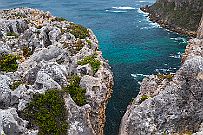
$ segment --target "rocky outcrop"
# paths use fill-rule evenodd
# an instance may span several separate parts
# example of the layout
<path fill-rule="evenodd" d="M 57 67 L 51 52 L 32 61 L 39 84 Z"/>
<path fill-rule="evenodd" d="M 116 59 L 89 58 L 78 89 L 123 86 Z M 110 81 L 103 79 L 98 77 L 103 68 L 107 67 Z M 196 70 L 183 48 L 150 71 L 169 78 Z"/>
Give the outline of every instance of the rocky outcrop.
<path fill-rule="evenodd" d="M 86 104 L 81 106 L 76 103 L 70 94 L 66 93 L 63 97 L 68 115 L 67 120 L 69 127 L 66 134 L 73 135 L 102 135 L 105 121 L 105 109 L 112 92 L 113 80 L 113 76 L 107 61 L 103 59 L 101 51 L 98 50 L 98 42 L 95 36 L 91 30 L 67 21 L 65 19 L 53 16 L 48 12 L 44 12 L 39 10 L 28 8 L 15 8 L 17 9 L 4 10 L 0 11 L 0 94 L 0 130 L 1 134 L 10 135 L 37 135 L 40 129 L 36 127 L 33 128 L 29 126 L 29 122 L 21 117 L 21 113 L 28 105 L 32 100 L 34 95 L 38 94 L 42 94 L 50 90 L 55 89 L 62 92 L 64 88 L 70 85 L 70 80 L 73 75 L 81 78 L 79 86 L 86 91 L 85 96 Z M 94 60 L 85 60 L 88 62 L 80 65 L 78 62 L 86 59 L 91 58 Z"/>
<path fill-rule="evenodd" d="M 158 23 L 163 27 L 179 33 L 184 34 L 191 36 L 196 37 L 197 31 L 202 14 L 203 8 L 203 1 L 201 0 L 157 0 L 156 3 L 151 6 L 147 6 L 140 9 L 147 13 L 148 11 L 150 20 L 151 20 Z"/>
<path fill-rule="evenodd" d="M 203 39 L 203 16 L 202 14 L 202 18 L 200 22 L 200 26 L 197 32 L 197 38 L 202 39 Z"/>
<path fill-rule="evenodd" d="M 149 77 L 144 79 L 141 85 L 140 91 L 138 95 L 134 100 L 131 105 L 128 106 L 127 111 L 123 117 L 120 127 L 120 135 L 161 135 L 165 134 L 170 135 L 180 135 L 185 134 L 202 135 L 203 115 L 202 117 L 203 109 L 203 72 L 203 50 L 202 52 L 203 45 L 203 41 L 200 33 L 198 37 L 190 40 L 188 45 L 182 58 L 182 64 L 181 68 L 177 71 L 175 75 L 153 75 Z M 202 33 L 202 25 L 200 25 L 199 32 Z M 199 23 L 202 24 L 203 22 Z"/>

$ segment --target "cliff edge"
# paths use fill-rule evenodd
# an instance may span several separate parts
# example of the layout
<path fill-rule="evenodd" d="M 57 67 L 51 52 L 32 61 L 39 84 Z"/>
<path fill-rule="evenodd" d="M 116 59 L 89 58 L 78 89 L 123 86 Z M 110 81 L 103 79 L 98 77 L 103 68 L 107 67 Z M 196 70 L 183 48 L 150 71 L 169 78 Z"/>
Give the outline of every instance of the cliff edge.
<path fill-rule="evenodd" d="M 63 18 L 53 16 L 48 12 L 44 12 L 36 9 L 26 8 L 7 9 L 0 11 L 0 134 L 7 135 L 35 135 L 39 134 L 48 135 L 53 135 L 58 134 L 63 135 L 67 134 L 72 135 L 102 135 L 105 121 L 105 110 L 107 102 L 111 95 L 113 83 L 113 76 L 107 61 L 103 59 L 101 51 L 98 50 L 98 42 L 95 36 L 91 30 L 79 25 L 70 22 Z"/>
<path fill-rule="evenodd" d="M 203 17 L 202 17 L 198 31 L 198 37 L 190 40 L 182 57 L 182 64 L 181 68 L 177 71 L 175 75 L 170 74 L 168 75 L 152 75 L 144 79 L 141 84 L 140 91 L 138 95 L 128 107 L 126 112 L 123 117 L 120 127 L 120 135 L 192 135 L 202 135 L 203 133 L 203 96 L 203 40 L 202 36 L 203 32 Z"/>
<path fill-rule="evenodd" d="M 203 8 L 203 1 L 201 0 L 157 0 L 153 5 L 144 7 L 140 9 L 142 10 L 149 13 L 149 17 L 151 21 L 159 23 L 162 27 L 166 28 L 179 33 L 181 34 L 185 34 L 191 36 L 196 37 L 197 33 L 197 28 L 198 30 L 200 20 L 201 20 Z"/>

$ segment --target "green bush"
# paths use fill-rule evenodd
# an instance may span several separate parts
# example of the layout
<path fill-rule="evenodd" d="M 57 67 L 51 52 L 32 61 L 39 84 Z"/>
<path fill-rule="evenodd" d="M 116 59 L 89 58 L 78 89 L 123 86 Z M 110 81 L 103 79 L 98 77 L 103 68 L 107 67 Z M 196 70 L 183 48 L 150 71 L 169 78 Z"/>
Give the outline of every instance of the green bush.
<path fill-rule="evenodd" d="M 14 90 L 20 85 L 24 83 L 21 81 L 14 81 L 12 85 L 10 85 L 10 89 L 13 90 Z"/>
<path fill-rule="evenodd" d="M 14 32 L 7 32 L 7 34 L 5 35 L 10 36 L 15 36 L 13 37 L 18 38 L 18 35 Z"/>
<path fill-rule="evenodd" d="M 61 22 L 62 21 L 66 21 L 66 19 L 61 17 L 54 17 L 56 18 L 52 19 L 52 21 L 57 21 Z"/>
<path fill-rule="evenodd" d="M 3 55 L 0 59 L 0 68 L 2 71 L 9 72 L 13 72 L 17 70 L 18 66 L 17 62 L 15 61 L 19 59 L 19 57 L 15 55 L 9 54 L 7 55 Z"/>
<path fill-rule="evenodd" d="M 157 74 L 157 77 L 162 80 L 167 79 L 170 81 L 172 81 L 172 80 L 174 76 L 175 75 L 169 74 Z"/>
<path fill-rule="evenodd" d="M 89 63 L 90 64 L 92 68 L 94 73 L 96 73 L 100 67 L 101 63 L 99 60 L 95 59 L 96 58 L 95 55 L 91 55 L 93 56 L 87 56 L 82 60 L 77 62 L 78 65 L 85 65 Z"/>
<path fill-rule="evenodd" d="M 150 98 L 150 96 L 146 95 L 142 95 L 140 99 L 141 99 L 141 102 L 145 101 L 145 100 Z"/>
<path fill-rule="evenodd" d="M 85 38 L 90 36 L 89 33 L 88 29 L 80 25 L 71 23 L 69 29 L 68 27 L 68 31 L 76 37 L 76 38 L 85 39 Z"/>
<path fill-rule="evenodd" d="M 81 78 L 78 76 L 72 76 L 70 80 L 70 84 L 69 85 L 66 89 L 66 90 L 70 95 L 74 101 L 77 105 L 82 106 L 86 104 L 86 100 L 85 96 L 86 90 L 82 88 L 79 86 Z"/>
<path fill-rule="evenodd" d="M 86 41 L 90 47 L 90 49 L 93 45 L 91 41 L 90 40 L 86 40 Z"/>
<path fill-rule="evenodd" d="M 80 38 L 79 40 L 77 40 L 75 47 L 76 47 L 76 51 L 80 51 L 83 47 L 84 45 L 81 40 Z"/>
<path fill-rule="evenodd" d="M 28 120 L 30 122 L 29 125 L 31 128 L 37 126 L 39 130 L 39 131 L 38 135 L 65 135 L 67 134 L 68 124 L 66 120 L 67 120 L 67 115 L 65 107 L 65 105 L 63 97 L 63 92 L 62 92 L 58 90 L 50 90 L 46 92 L 45 93 L 45 94 L 35 94 L 32 100 L 26 108 L 20 113 L 24 119 Z"/>

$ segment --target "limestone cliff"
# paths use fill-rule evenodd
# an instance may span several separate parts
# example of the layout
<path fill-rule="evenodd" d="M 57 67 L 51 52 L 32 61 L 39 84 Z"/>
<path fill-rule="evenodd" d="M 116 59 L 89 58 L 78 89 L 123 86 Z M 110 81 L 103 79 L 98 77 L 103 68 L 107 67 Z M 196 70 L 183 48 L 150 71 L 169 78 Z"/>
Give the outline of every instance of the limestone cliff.
<path fill-rule="evenodd" d="M 198 30 L 198 37 L 190 40 L 188 45 L 182 58 L 182 64 L 181 68 L 177 71 L 175 75 L 152 75 L 144 79 L 141 85 L 139 94 L 134 100 L 131 105 L 128 106 L 127 111 L 123 117 L 120 127 L 120 135 L 184 135 L 202 135 L 203 133 L 203 96 L 203 41 L 202 37 L 203 29 L 203 19 Z"/>
<path fill-rule="evenodd" d="M 201 0 L 157 0 L 156 3 L 151 6 L 147 6 L 143 8 L 140 8 L 144 11 L 149 13 L 149 16 L 151 20 L 156 22 L 160 24 L 160 25 L 173 31 L 175 31 L 182 34 L 185 34 L 196 37 L 196 32 L 198 28 L 200 20 L 202 15 L 203 9 L 203 1 Z"/>
<path fill-rule="evenodd" d="M 105 121 L 105 110 L 107 102 L 111 95 L 113 82 L 113 76 L 107 61 L 103 59 L 101 51 L 98 50 L 98 42 L 92 31 L 81 26 L 65 20 L 65 19 L 53 16 L 48 12 L 44 12 L 39 10 L 28 8 L 18 8 L 0 11 L 0 134 L 9 135 L 25 135 L 50 134 L 89 135 L 102 135 Z"/>

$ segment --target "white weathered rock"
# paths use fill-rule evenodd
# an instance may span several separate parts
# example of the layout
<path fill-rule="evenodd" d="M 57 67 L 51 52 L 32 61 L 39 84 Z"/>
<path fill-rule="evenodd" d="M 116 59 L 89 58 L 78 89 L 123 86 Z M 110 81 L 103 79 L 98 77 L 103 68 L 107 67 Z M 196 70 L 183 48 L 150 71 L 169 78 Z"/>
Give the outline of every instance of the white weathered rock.
<path fill-rule="evenodd" d="M 67 111 L 68 111 L 68 119 L 70 126 L 70 128 L 68 130 L 68 134 L 73 135 L 96 135 L 92 127 L 90 119 L 90 114 L 91 106 L 89 105 L 88 104 L 81 107 L 77 106 L 74 102 L 69 95 L 66 95 L 64 99 L 65 99 L 65 103 Z"/>
<path fill-rule="evenodd" d="M 41 71 L 39 71 L 37 75 L 37 77 L 34 85 L 36 89 L 41 89 L 45 90 L 54 89 L 61 89 L 61 86 L 55 81 L 47 74 Z"/>
<path fill-rule="evenodd" d="M 5 108 L 9 107 L 11 98 L 11 91 L 9 86 L 11 82 L 11 80 L 8 76 L 4 75 L 0 75 L 0 108 L 3 109 L 1 108 Z"/>
<path fill-rule="evenodd" d="M 82 79 L 81 84 L 87 91 L 86 95 L 87 100 L 87 104 L 81 107 L 75 104 L 75 103 L 69 95 L 64 97 L 68 114 L 69 114 L 67 119 L 70 127 L 68 131 L 69 135 L 103 135 L 103 131 L 105 120 L 105 110 L 107 102 L 111 95 L 113 80 L 112 74 L 108 65 L 102 57 L 101 52 L 97 52 L 98 42 L 92 31 L 90 30 L 90 36 L 86 38 L 93 44 L 91 46 L 87 44 L 86 39 L 76 39 L 75 36 L 66 31 L 70 24 L 70 22 L 66 21 L 56 21 L 54 16 L 39 10 L 28 8 L 17 8 L 4 11 L 0 11 L 0 35 L 0 53 L 10 53 L 22 56 L 21 57 L 17 71 L 9 73 L 1 72 L 6 75 L 0 75 L 0 109 L 5 109 L 1 111 L 7 111 L 10 106 L 20 111 L 24 110 L 28 104 L 32 99 L 34 94 L 38 93 L 42 94 L 48 90 L 53 89 L 61 89 L 67 86 L 72 75 L 79 75 Z M 77 64 L 77 62 L 87 56 L 90 56 L 96 53 L 98 53 L 97 59 L 101 61 L 101 65 L 97 73 L 93 73 L 91 65 L 87 64 L 82 66 Z M 20 123 L 13 122 L 18 126 L 14 130 L 15 134 L 30 135 L 37 135 L 39 130 L 22 128 L 21 127 Z M 17 80 L 23 82 L 12 91 L 9 86 L 13 84 Z M 7 32 L 14 32 L 19 35 L 16 37 L 5 36 Z M 28 52 L 28 55 L 23 55 L 26 48 Z M 1 130 L 6 125 L 3 123 L 0 127 Z M 18 118 L 18 114 L 16 114 L 16 118 Z"/>
<path fill-rule="evenodd" d="M 0 108 L 0 131 L 1 133 L 5 133 L 7 135 L 18 135 L 23 134 L 26 130 L 26 126 L 28 122 L 24 120 L 19 117 L 18 116 L 18 115 L 15 108 L 8 108 L 10 109 L 2 110 Z"/>

